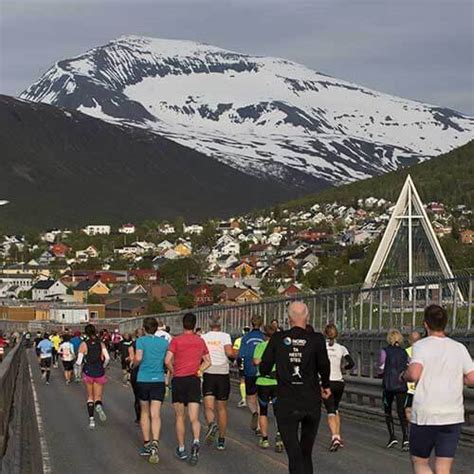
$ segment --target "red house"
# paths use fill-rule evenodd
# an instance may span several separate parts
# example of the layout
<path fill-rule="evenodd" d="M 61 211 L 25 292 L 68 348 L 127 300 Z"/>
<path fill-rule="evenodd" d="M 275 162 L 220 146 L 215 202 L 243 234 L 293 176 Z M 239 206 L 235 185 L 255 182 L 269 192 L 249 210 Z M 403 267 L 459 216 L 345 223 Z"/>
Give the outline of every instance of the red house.
<path fill-rule="evenodd" d="M 70 247 L 63 243 L 58 243 L 51 245 L 50 250 L 50 252 L 57 258 L 65 258 L 67 253 L 70 251 Z"/>
<path fill-rule="evenodd" d="M 214 304 L 214 299 L 212 289 L 209 285 L 205 284 L 198 284 L 196 285 L 191 285 L 187 287 L 187 292 L 193 296 L 194 300 L 194 306 L 208 306 Z"/>

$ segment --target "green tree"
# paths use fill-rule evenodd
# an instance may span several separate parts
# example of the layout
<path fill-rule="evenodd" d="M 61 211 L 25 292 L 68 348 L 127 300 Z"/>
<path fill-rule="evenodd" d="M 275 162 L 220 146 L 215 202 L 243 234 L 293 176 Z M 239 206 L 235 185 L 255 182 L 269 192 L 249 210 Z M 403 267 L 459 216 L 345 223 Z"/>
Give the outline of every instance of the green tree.
<path fill-rule="evenodd" d="M 146 307 L 147 314 L 160 314 L 165 312 L 165 308 L 162 302 L 160 301 L 155 297 L 156 298 L 150 299 L 148 300 L 147 305 L 147 309 Z"/>

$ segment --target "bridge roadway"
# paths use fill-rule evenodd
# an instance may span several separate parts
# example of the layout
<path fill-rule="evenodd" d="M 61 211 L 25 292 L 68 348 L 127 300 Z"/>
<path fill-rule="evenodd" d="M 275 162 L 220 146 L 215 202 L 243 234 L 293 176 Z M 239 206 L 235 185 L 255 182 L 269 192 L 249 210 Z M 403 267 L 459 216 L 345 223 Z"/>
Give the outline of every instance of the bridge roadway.
<path fill-rule="evenodd" d="M 174 418 L 171 403 L 165 402 L 162 412 L 162 435 L 160 443 L 160 463 L 153 467 L 137 454 L 142 441 L 139 428 L 133 421 L 133 398 L 131 388 L 122 386 L 118 362 L 113 362 L 108 372 L 109 381 L 105 389 L 104 405 L 108 418 L 105 426 L 98 425 L 95 431 L 89 431 L 85 402 L 85 389 L 81 384 L 66 386 L 60 369 L 52 369 L 51 383 L 48 387 L 42 382 L 38 365 L 30 350 L 29 359 L 39 403 L 44 435 L 51 462 L 51 474 L 122 473 L 151 473 L 159 471 L 168 474 L 177 474 L 193 472 L 197 474 L 244 474 L 263 473 L 282 474 L 287 473 L 287 459 L 285 454 L 278 454 L 271 450 L 264 451 L 257 446 L 255 436 L 249 431 L 249 410 L 237 408 L 238 395 L 233 392 L 229 405 L 229 428 L 226 451 L 221 452 L 212 447 L 202 446 L 199 464 L 193 468 L 173 457 L 176 444 L 174 432 Z M 323 474 L 398 474 L 411 472 L 408 454 L 397 449 L 387 450 L 383 447 L 387 437 L 384 424 L 379 421 L 367 421 L 345 416 L 343 420 L 343 432 L 347 446 L 337 453 L 328 453 L 327 448 L 329 434 L 324 416 L 313 453 L 315 472 Z M 472 474 L 472 465 L 468 460 L 472 454 L 466 447 L 460 447 L 454 474 Z"/>

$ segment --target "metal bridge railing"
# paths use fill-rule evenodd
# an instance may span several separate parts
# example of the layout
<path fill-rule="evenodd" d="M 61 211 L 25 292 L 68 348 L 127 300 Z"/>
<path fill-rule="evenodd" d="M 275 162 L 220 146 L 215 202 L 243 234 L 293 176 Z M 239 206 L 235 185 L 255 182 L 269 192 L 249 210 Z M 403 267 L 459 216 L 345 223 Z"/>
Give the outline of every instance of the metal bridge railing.
<path fill-rule="evenodd" d="M 329 322 L 335 323 L 342 332 L 383 332 L 392 326 L 406 330 L 422 326 L 424 308 L 430 304 L 440 304 L 447 308 L 450 316 L 448 330 L 468 335 L 473 330 L 472 317 L 474 275 L 465 275 L 450 279 L 432 278 L 410 284 L 388 284 L 366 289 L 355 287 L 321 290 L 308 294 L 303 294 L 290 298 L 281 298 L 265 299 L 259 302 L 253 302 L 230 305 L 217 305 L 193 309 L 198 319 L 198 326 L 207 331 L 210 317 L 218 315 L 222 320 L 224 330 L 233 334 L 239 333 L 243 327 L 249 325 L 251 317 L 256 314 L 261 315 L 266 323 L 276 318 L 283 327 L 287 325 L 287 305 L 294 300 L 304 301 L 308 305 L 310 313 L 310 322 L 316 330 L 320 330 Z M 181 331 L 181 318 L 186 311 L 154 315 L 168 324 L 174 333 Z M 124 332 L 133 331 L 140 326 L 144 317 L 120 320 L 119 327 Z"/>

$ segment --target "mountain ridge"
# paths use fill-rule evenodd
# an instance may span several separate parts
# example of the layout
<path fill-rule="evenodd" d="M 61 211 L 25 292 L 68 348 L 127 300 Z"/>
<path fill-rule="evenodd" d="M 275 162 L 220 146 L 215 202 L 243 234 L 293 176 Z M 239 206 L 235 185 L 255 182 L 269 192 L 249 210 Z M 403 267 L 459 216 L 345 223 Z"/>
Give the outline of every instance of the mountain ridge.
<path fill-rule="evenodd" d="M 44 102 L 82 112 L 113 123 L 119 123 L 147 129 L 190 147 L 248 174 L 261 177 L 270 176 L 284 182 L 291 178 L 296 186 L 301 173 L 317 177 L 326 185 L 341 184 L 391 171 L 445 152 L 468 141 L 474 134 L 474 120 L 453 110 L 395 97 L 346 81 L 340 80 L 284 59 L 244 54 L 193 41 L 165 40 L 130 35 L 118 38 L 75 57 L 59 61 L 19 96 L 28 100 Z"/>

